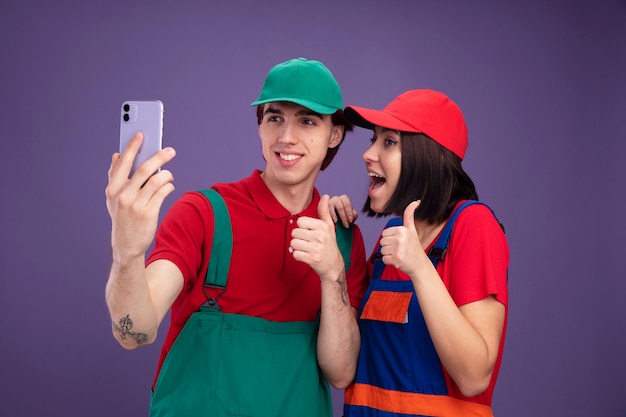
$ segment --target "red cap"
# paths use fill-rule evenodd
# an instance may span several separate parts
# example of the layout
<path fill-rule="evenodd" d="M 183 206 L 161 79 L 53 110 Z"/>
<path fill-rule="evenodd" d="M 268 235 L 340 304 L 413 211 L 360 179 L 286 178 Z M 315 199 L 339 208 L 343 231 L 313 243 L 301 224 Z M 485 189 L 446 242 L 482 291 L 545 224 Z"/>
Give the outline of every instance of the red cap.
<path fill-rule="evenodd" d="M 375 110 L 354 106 L 348 106 L 345 110 L 345 116 L 352 123 L 363 128 L 372 129 L 376 126 L 407 132 L 423 133 L 458 156 L 463 160 L 468 144 L 468 134 L 463 115 L 459 107 L 444 94 L 433 90 L 422 89 L 407 91 L 398 96 L 382 110 Z"/>

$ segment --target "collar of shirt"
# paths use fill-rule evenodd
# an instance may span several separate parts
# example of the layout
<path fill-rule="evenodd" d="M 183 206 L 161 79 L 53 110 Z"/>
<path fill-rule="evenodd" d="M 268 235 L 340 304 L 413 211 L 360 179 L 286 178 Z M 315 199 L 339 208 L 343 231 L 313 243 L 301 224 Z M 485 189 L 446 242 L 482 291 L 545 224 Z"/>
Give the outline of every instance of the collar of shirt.
<path fill-rule="evenodd" d="M 290 217 L 291 213 L 279 203 L 261 178 L 261 171 L 257 169 L 252 175 L 245 180 L 245 184 L 250 194 L 263 213 L 270 218 L 274 219 Z M 296 217 L 307 216 L 309 217 L 318 218 L 317 208 L 320 198 L 318 190 L 314 187 L 312 201 L 306 209 L 294 216 Z"/>

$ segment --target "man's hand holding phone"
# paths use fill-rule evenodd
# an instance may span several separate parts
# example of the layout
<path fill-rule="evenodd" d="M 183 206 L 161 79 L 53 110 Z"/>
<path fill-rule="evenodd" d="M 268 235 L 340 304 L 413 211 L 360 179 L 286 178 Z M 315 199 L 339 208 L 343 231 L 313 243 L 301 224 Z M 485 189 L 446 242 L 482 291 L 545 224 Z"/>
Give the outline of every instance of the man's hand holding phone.
<path fill-rule="evenodd" d="M 169 171 L 160 168 L 175 157 L 175 150 L 170 147 L 159 150 L 136 167 L 133 174 L 133 166 L 141 149 L 146 147 L 144 133 L 136 132 L 129 140 L 121 141 L 125 146 L 120 153 L 114 152 L 108 174 L 108 184 L 105 191 L 107 208 L 112 220 L 112 232 L 111 239 L 114 261 L 124 264 L 137 257 L 144 257 L 155 236 L 160 210 L 166 197 L 174 191 L 173 174 Z"/>

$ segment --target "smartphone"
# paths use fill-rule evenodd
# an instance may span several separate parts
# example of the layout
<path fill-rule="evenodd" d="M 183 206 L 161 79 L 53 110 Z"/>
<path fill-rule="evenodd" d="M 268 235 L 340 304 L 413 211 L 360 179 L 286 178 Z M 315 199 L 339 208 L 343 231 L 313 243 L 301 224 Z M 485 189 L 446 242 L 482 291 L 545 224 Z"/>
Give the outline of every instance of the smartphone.
<path fill-rule="evenodd" d="M 131 138 L 139 131 L 143 134 L 143 142 L 135 158 L 129 177 L 130 178 L 141 164 L 154 155 L 162 149 L 163 121 L 164 106 L 160 100 L 149 100 L 143 101 L 127 100 L 122 103 L 120 121 L 120 138 L 119 149 L 121 154 L 123 152 Z"/>

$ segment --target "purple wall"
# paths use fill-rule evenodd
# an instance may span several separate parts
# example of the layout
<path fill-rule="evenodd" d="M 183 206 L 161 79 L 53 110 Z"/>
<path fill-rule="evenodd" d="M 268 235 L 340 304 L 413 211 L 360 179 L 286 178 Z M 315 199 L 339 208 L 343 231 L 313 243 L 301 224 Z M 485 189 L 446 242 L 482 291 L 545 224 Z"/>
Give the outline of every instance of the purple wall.
<path fill-rule="evenodd" d="M 626 416 L 626 325 L 623 241 L 626 182 L 622 170 L 626 148 L 626 3 L 622 0 L 600 0 L 592 2 L 538 1 L 513 2 L 421 1 L 234 1 L 56 1 L 3 0 L 0 4 L 0 115 L 2 200 L 0 222 L 0 415 L 137 416 L 147 415 L 148 393 L 161 343 L 127 353 L 112 339 L 104 297 L 110 254 L 110 223 L 103 199 L 110 156 L 117 148 L 119 106 L 124 99 L 159 98 L 165 103 L 165 142 L 177 148 L 178 156 L 168 167 L 175 173 L 177 190 L 165 208 L 186 190 L 237 179 L 263 166 L 251 101 L 256 98 L 268 68 L 298 55 L 326 62 L 342 86 L 346 103 L 380 107 L 405 89 L 436 88 L 450 95 L 464 110 L 471 134 L 465 166 L 476 182 L 480 197 L 491 205 L 506 225 L 511 250 L 509 335 L 493 408 L 497 416 Z M 365 130 L 349 135 L 333 165 L 319 177 L 321 191 L 347 194 L 361 204 L 367 180 L 360 155 L 367 145 Z M 361 217 L 360 222 L 369 252 L 383 222 Z M 337 416 L 341 407 L 341 393 L 335 392 Z"/>

